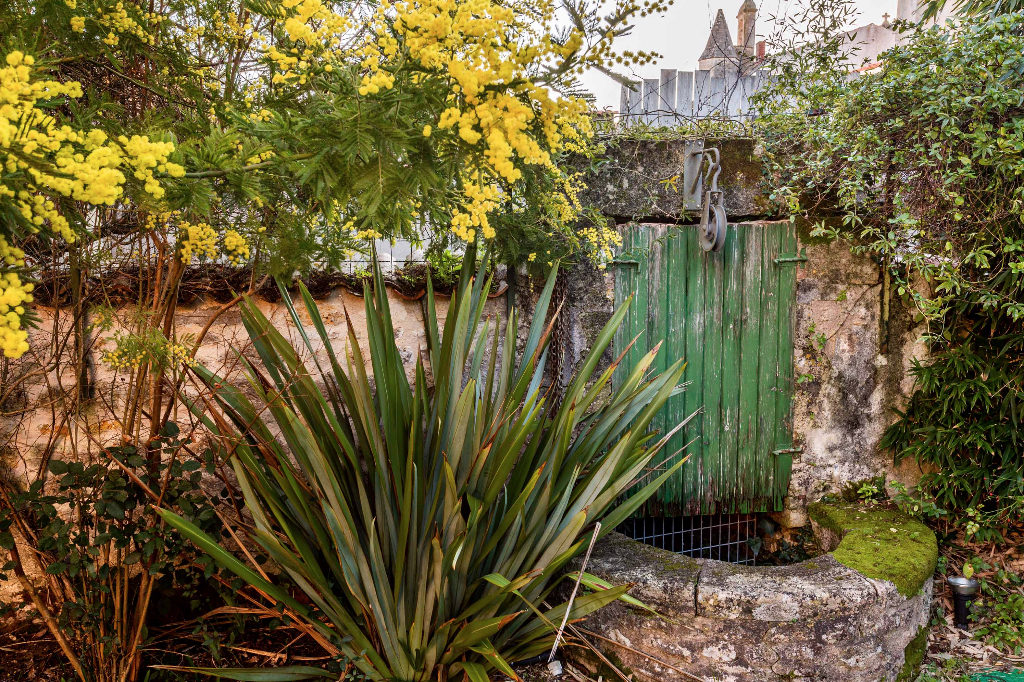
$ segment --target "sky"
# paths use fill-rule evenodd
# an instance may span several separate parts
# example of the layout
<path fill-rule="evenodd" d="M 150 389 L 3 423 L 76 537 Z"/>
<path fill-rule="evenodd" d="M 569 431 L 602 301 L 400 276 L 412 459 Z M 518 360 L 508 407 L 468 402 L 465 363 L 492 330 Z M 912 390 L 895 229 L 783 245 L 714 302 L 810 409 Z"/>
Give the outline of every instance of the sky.
<path fill-rule="evenodd" d="M 697 69 L 697 60 L 705 45 L 717 10 L 723 9 L 734 43 L 736 39 L 736 13 L 744 0 L 729 0 L 727 4 L 706 0 L 677 0 L 663 15 L 638 19 L 631 35 L 615 40 L 618 50 L 644 50 L 658 52 L 662 58 L 628 75 L 638 78 L 658 78 L 661 68 L 671 68 L 687 71 Z M 594 71 L 584 74 L 583 83 L 595 96 L 598 109 L 607 108 L 618 109 L 621 86 L 600 72 Z M 857 0 L 856 4 L 860 14 L 853 26 L 882 22 L 884 12 L 895 18 L 897 0 Z M 754 0 L 760 4 L 757 25 L 758 41 L 772 32 L 770 17 L 783 15 L 796 0 Z"/>

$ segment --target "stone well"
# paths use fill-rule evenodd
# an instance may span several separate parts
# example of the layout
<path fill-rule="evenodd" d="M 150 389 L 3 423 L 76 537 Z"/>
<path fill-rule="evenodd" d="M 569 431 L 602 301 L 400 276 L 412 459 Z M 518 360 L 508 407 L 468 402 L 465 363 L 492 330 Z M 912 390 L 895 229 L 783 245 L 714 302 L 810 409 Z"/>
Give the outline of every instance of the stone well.
<path fill-rule="evenodd" d="M 831 552 L 794 565 L 750 567 L 709 560 L 697 560 L 641 544 L 615 532 L 596 545 L 586 571 L 615 584 L 633 583 L 630 593 L 663 617 L 617 602 L 588 617 L 581 627 L 600 637 L 589 637 L 611 663 L 634 678 L 673 682 L 696 679 L 747 682 L 790 679 L 844 682 L 894 681 L 919 660 L 928 618 L 937 548 L 934 534 L 920 522 L 891 511 L 878 511 L 856 506 L 812 505 L 809 510 L 820 545 Z M 606 665 L 587 649 L 571 648 L 565 654 L 595 678 L 616 679 Z"/>

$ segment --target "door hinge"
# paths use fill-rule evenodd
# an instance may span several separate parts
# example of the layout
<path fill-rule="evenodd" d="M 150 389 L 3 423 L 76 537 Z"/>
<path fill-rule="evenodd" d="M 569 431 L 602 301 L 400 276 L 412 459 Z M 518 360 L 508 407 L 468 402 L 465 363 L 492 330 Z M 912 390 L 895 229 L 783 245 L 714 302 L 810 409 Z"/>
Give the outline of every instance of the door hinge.
<path fill-rule="evenodd" d="M 778 265 L 793 263 L 794 264 L 799 263 L 801 268 L 804 268 L 808 259 L 806 255 L 806 249 L 802 248 L 799 254 L 785 255 L 773 259 L 773 262 Z"/>
<path fill-rule="evenodd" d="M 619 265 L 635 267 L 639 267 L 639 261 L 626 259 L 614 259 L 609 262 L 614 265 Z"/>
<path fill-rule="evenodd" d="M 803 451 L 802 447 L 792 447 L 790 448 L 785 448 L 772 451 L 773 456 L 774 455 L 793 454 L 802 453 Z"/>

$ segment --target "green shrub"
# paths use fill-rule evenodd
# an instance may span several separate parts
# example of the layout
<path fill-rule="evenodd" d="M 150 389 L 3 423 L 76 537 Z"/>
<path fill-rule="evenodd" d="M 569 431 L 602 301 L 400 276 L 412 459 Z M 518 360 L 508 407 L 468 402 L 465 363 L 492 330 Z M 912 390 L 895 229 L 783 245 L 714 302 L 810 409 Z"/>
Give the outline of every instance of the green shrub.
<path fill-rule="evenodd" d="M 375 680 L 486 679 L 491 670 L 513 675 L 509 664 L 548 650 L 568 605 L 554 602 L 556 577 L 592 536 L 597 520 L 606 534 L 635 509 L 680 465 L 674 465 L 617 508 L 618 496 L 635 482 L 668 438 L 656 440 L 646 431 L 651 419 L 677 387 L 684 365 L 677 361 L 663 374 L 646 379 L 654 351 L 603 401 L 614 367 L 593 375 L 626 310 L 621 307 L 603 329 L 559 405 L 548 402 L 543 384 L 548 334 L 546 318 L 557 269 L 553 270 L 537 305 L 521 361 L 515 362 L 517 320 L 514 311 L 505 329 L 482 320 L 489 284 L 465 273 L 442 326 L 437 321 L 432 287 L 428 287 L 425 311 L 428 362 L 418 361 L 411 386 L 399 353 L 380 270 L 375 268 L 375 285 L 365 293 L 370 375 L 351 327 L 348 357 L 336 356 L 316 306 L 304 287 L 299 287 L 310 323 L 304 325 L 293 306 L 291 316 L 309 354 L 319 347 L 306 333 L 315 330 L 327 358 L 313 357 L 312 368 L 250 300 L 242 304 L 242 317 L 261 363 L 246 363 L 256 405 L 238 388 L 201 368 L 196 370 L 212 390 L 212 400 L 193 406 L 230 456 L 255 524 L 251 539 L 301 588 L 304 600 L 282 589 L 256 566 L 243 563 L 194 526 L 168 511 L 161 514 L 224 566 L 250 583 L 356 672 Z M 627 585 L 604 590 L 595 584 L 572 604 L 570 617 L 579 618 L 624 595 Z M 332 674 L 307 667 L 292 673 L 312 676 Z M 244 673 L 218 670 L 221 677 Z"/>
<path fill-rule="evenodd" d="M 17 579 L 82 682 L 119 682 L 134 679 L 140 670 L 142 651 L 150 642 L 147 624 L 156 595 L 173 586 L 179 607 L 199 608 L 201 588 L 217 567 L 204 556 L 197 557 L 198 568 L 187 560 L 194 556 L 188 543 L 153 514 L 152 504 L 158 496 L 164 507 L 176 509 L 211 536 L 219 532 L 220 522 L 199 486 L 203 466 L 212 471 L 212 453 L 206 452 L 205 462 L 181 458 L 181 448 L 188 443 L 178 438 L 178 425 L 168 421 L 161 436 L 150 443 L 151 450 L 162 454 L 164 461 L 150 471 L 146 458 L 132 444 L 109 449 L 104 460 L 94 463 L 49 461 L 49 475 L 32 483 L 26 491 L 0 484 L 0 547 L 11 553 L 12 559 L 0 569 L 0 580 Z M 27 573 L 37 571 L 47 577 L 40 589 Z M 28 551 L 15 545 L 15 535 L 30 545 Z"/>
<path fill-rule="evenodd" d="M 946 27 L 896 25 L 904 33 L 898 45 L 879 56 L 885 67 L 851 78 L 846 29 L 854 9 L 848 0 L 801 0 L 786 19 L 790 34 L 771 47 L 769 86 L 757 94 L 760 134 L 772 195 L 789 214 L 814 224 L 810 236 L 847 242 L 853 251 L 873 258 L 884 268 L 882 298 L 899 300 L 919 322 L 927 322 L 928 357 L 914 364 L 915 394 L 881 442 L 898 460 L 913 459 L 929 470 L 921 490 L 949 511 L 977 511 L 971 535 L 983 540 L 995 537 L 997 526 L 1020 516 L 1024 505 L 1024 459 L 1020 458 L 1024 393 L 1024 105 L 1024 13 L 968 18 Z"/>

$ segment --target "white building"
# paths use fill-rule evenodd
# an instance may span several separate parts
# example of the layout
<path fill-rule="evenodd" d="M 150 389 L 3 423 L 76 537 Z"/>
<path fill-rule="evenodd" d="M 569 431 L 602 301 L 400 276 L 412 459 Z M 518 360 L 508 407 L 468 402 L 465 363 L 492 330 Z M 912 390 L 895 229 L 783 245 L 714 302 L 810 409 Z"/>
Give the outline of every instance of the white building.
<path fill-rule="evenodd" d="M 879 67 L 879 56 L 885 51 L 894 47 L 902 40 L 906 39 L 906 34 L 901 35 L 892 29 L 889 14 L 884 14 L 882 24 L 870 23 L 851 30 L 844 48 L 852 52 L 848 61 L 855 71 L 868 71 Z M 917 0 L 897 0 L 896 20 L 903 20 L 912 23 L 922 23 L 923 10 Z M 928 20 L 927 25 L 942 24 L 952 15 L 952 0 L 949 1 L 936 20 Z"/>

